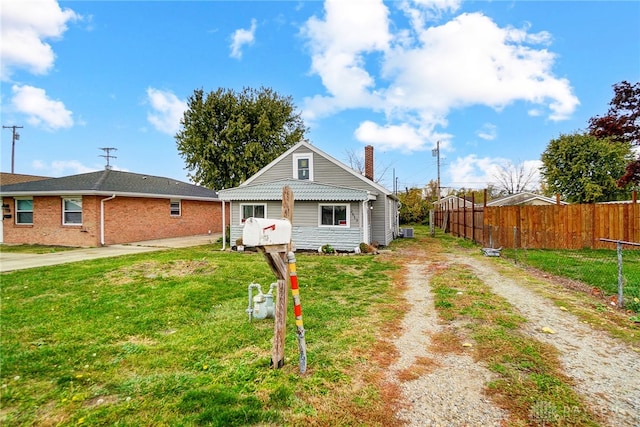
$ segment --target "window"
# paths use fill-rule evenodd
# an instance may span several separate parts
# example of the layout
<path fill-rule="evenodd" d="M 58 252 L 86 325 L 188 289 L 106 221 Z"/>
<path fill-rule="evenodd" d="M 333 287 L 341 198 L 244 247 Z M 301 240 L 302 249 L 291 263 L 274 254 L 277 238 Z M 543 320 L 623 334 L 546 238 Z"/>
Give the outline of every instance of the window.
<path fill-rule="evenodd" d="M 15 202 L 16 210 L 15 208 L 16 216 L 16 224 L 33 224 L 33 199 L 16 199 Z"/>
<path fill-rule="evenodd" d="M 348 227 L 349 209 L 349 205 L 320 205 L 320 225 L 325 226 L 343 226 Z"/>
<path fill-rule="evenodd" d="M 313 181 L 313 157 L 312 153 L 306 153 L 304 154 L 294 154 L 293 159 L 293 178 L 301 180 L 308 180 Z"/>
<path fill-rule="evenodd" d="M 266 218 L 266 205 L 258 204 L 260 205 L 252 205 L 246 204 L 248 205 L 241 205 L 241 223 L 245 222 L 247 218 L 253 217 L 258 218 Z"/>
<path fill-rule="evenodd" d="M 170 215 L 173 216 L 181 216 L 181 201 L 179 200 L 171 200 L 170 203 Z"/>
<path fill-rule="evenodd" d="M 63 198 L 63 225 L 82 225 L 82 199 L 78 198 Z"/>

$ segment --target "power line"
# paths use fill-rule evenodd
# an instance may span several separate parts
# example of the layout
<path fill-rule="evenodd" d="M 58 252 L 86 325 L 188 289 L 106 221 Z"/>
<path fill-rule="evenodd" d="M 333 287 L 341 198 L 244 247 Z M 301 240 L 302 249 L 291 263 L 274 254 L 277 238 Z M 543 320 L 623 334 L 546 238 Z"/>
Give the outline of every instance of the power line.
<path fill-rule="evenodd" d="M 20 137 L 19 133 L 16 132 L 16 129 L 21 129 L 24 127 L 22 126 L 18 126 L 15 125 L 11 126 L 3 126 L 3 128 L 8 129 L 12 129 L 12 148 L 11 167 L 11 171 L 12 175 L 14 173 L 15 151 L 15 143 Z"/>

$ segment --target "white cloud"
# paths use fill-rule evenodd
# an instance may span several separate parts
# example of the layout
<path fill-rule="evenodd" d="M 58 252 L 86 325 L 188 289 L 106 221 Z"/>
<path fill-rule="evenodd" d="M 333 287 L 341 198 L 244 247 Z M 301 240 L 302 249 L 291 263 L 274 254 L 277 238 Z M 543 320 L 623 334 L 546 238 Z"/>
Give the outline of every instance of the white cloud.
<path fill-rule="evenodd" d="M 54 161 L 49 164 L 40 160 L 34 160 L 31 164 L 33 169 L 39 171 L 47 176 L 52 176 L 56 177 L 94 172 L 102 169 L 99 167 L 89 167 L 76 160 L 68 160 Z"/>
<path fill-rule="evenodd" d="M 235 31 L 232 35 L 232 40 L 230 48 L 231 50 L 230 56 L 233 58 L 240 59 L 242 58 L 242 47 L 246 45 L 252 45 L 255 40 L 255 32 L 257 28 L 257 23 L 255 19 L 252 19 L 250 29 L 239 29 Z"/>
<path fill-rule="evenodd" d="M 441 18 L 443 13 L 448 12 L 452 13 L 458 10 L 461 4 L 462 0 L 415 0 L 411 1 L 407 0 L 399 1 L 399 7 L 407 16 L 410 20 L 413 28 L 419 29 L 423 29 L 427 21 L 433 21 Z"/>
<path fill-rule="evenodd" d="M 311 17 L 300 30 L 307 39 L 312 62 L 310 71 L 321 78 L 327 93 L 305 98 L 303 117 L 307 120 L 315 120 L 348 109 L 365 108 L 386 113 L 385 123 L 379 123 L 376 129 L 389 139 L 385 142 L 380 141 L 378 145 L 403 149 L 424 149 L 424 145 L 433 145 L 436 128 L 446 128 L 448 115 L 453 110 L 476 105 L 487 106 L 498 111 L 517 102 L 527 103 L 531 114 L 547 115 L 551 120 L 567 119 L 579 104 L 568 80 L 556 77 L 552 71 L 557 56 L 547 49 L 553 39 L 548 32 L 530 32 L 528 25 L 522 28 L 501 27 L 483 13 L 464 13 L 441 25 L 427 26 L 427 22 L 443 13 L 455 12 L 460 5 L 460 1 L 404 1 L 387 4 L 399 7 L 409 18 L 411 28 L 400 28 L 398 22 L 391 22 L 386 4 L 379 0 L 353 1 L 326 0 L 324 17 Z M 372 140 L 372 123 L 363 124 L 357 134 Z M 407 134 L 422 135 L 423 145 L 403 142 Z M 484 132 L 483 137 L 491 137 L 492 132 Z M 392 135 L 395 129 L 401 135 Z"/>
<path fill-rule="evenodd" d="M 305 101 L 310 112 L 305 113 L 305 117 L 316 118 L 342 109 L 364 107 L 379 107 L 381 100 L 375 92 L 375 80 L 365 67 L 365 54 L 371 52 L 383 52 L 388 49 L 391 38 L 388 28 L 389 24 L 388 10 L 381 0 L 353 1 L 327 0 L 325 4 L 325 19 L 320 19 L 314 16 L 308 20 L 301 30 L 302 34 L 310 40 L 308 45 L 312 58 L 311 72 L 319 75 L 329 96 L 309 98 Z"/>
<path fill-rule="evenodd" d="M 184 112 L 187 108 L 187 103 L 181 100 L 174 94 L 170 92 L 152 88 L 147 88 L 147 97 L 153 111 L 147 114 L 148 121 L 159 131 L 173 136 L 177 133 L 180 127 L 180 122 L 183 117 Z"/>
<path fill-rule="evenodd" d="M 364 121 L 355 132 L 356 138 L 361 142 L 373 145 L 383 150 L 388 149 L 399 149 L 403 151 L 420 150 L 424 143 L 424 136 L 420 135 L 416 128 L 406 124 L 381 126 L 371 121 Z"/>
<path fill-rule="evenodd" d="M 499 176 L 504 168 L 510 169 L 521 165 L 513 165 L 511 161 L 503 158 L 479 157 L 474 154 L 463 157 L 458 157 L 450 163 L 448 170 L 448 174 L 451 180 L 448 184 L 453 187 L 478 188 L 486 188 L 487 184 L 498 185 L 496 177 Z M 524 169 L 525 175 L 533 174 L 530 187 L 535 188 L 539 188 L 540 184 L 540 179 L 539 169 L 541 165 L 541 160 L 527 160 L 520 163 Z"/>
<path fill-rule="evenodd" d="M 381 150 L 398 150 L 408 153 L 415 151 L 420 151 L 432 148 L 437 140 L 441 140 L 441 149 L 445 149 L 449 146 L 448 142 L 451 136 L 447 134 L 434 132 L 433 127 L 426 127 L 414 126 L 408 123 L 380 125 L 372 121 L 367 120 L 361 123 L 354 133 L 356 139 L 364 143 L 372 145 Z"/>
<path fill-rule="evenodd" d="M 50 44 L 45 41 L 59 39 L 67 29 L 67 22 L 78 20 L 82 17 L 70 9 L 61 9 L 56 0 L 26 0 L 21 1 L 2 1 L 1 13 L 0 37 L 3 41 L 0 45 L 0 78 L 4 81 L 9 80 L 15 69 L 25 69 L 33 74 L 39 75 L 46 74 L 54 64 L 55 56 Z"/>
<path fill-rule="evenodd" d="M 26 114 L 28 123 L 34 126 L 39 126 L 49 130 L 56 130 L 62 128 L 69 128 L 73 126 L 74 122 L 71 111 L 67 110 L 65 106 L 61 101 L 49 99 L 46 94 L 45 90 L 31 86 L 25 85 L 15 85 L 11 87 L 13 92 L 12 104 L 15 111 Z"/>
<path fill-rule="evenodd" d="M 476 131 L 476 135 L 480 138 L 486 140 L 494 140 L 497 136 L 497 127 L 493 124 L 489 123 L 485 123 L 481 128 Z"/>
<path fill-rule="evenodd" d="M 494 182 L 494 176 L 498 173 L 500 165 L 505 163 L 508 160 L 501 158 L 494 158 L 486 157 L 480 158 L 474 154 L 463 157 L 459 157 L 452 161 L 449 166 L 448 171 L 451 181 L 449 185 L 454 187 L 477 188 L 485 188 L 487 182 Z"/>

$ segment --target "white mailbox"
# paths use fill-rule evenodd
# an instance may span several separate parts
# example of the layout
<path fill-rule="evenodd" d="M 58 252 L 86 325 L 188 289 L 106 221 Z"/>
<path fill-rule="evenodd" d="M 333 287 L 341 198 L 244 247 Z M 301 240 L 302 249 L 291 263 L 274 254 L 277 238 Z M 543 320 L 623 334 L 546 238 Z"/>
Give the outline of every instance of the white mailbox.
<path fill-rule="evenodd" d="M 246 246 L 260 246 L 288 244 L 291 240 L 292 228 L 290 222 L 286 219 L 274 219 L 254 218 L 252 217 L 245 220 L 243 231 L 243 244 Z"/>

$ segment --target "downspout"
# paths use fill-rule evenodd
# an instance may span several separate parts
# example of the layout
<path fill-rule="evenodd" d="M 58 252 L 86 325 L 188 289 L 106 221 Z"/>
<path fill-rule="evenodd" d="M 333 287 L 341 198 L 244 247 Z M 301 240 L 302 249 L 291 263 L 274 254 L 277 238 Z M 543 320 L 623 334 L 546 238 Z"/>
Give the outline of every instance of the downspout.
<path fill-rule="evenodd" d="M 368 225 L 369 211 L 368 200 L 364 200 L 362 205 L 363 229 L 363 239 L 364 243 L 369 244 L 370 242 L 369 235 L 369 223 Z"/>
<path fill-rule="evenodd" d="M 117 198 L 115 194 L 107 198 L 101 200 L 100 219 L 100 231 L 101 245 L 104 246 L 105 244 L 105 232 L 104 227 L 105 229 L 104 218 L 104 202 L 107 201 Z"/>
<path fill-rule="evenodd" d="M 224 251 L 226 248 L 226 212 L 225 203 L 223 199 L 222 202 L 222 234 L 223 242 L 222 249 L 220 250 Z"/>

